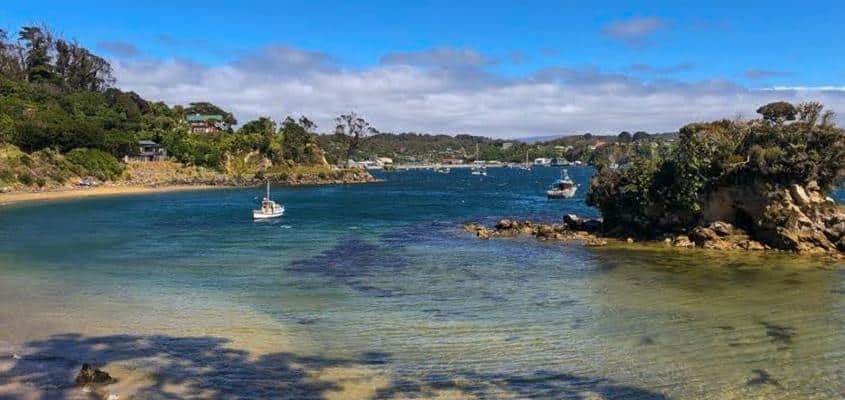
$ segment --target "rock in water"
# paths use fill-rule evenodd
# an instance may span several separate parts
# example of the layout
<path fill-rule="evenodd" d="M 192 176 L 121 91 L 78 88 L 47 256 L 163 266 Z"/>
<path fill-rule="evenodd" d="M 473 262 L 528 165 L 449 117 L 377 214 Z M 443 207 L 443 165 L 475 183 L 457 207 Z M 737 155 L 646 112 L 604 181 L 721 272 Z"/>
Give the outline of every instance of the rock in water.
<path fill-rule="evenodd" d="M 104 371 L 93 367 L 92 365 L 85 363 L 82 367 L 75 380 L 75 385 L 82 386 L 89 384 L 108 384 L 117 381 Z"/>
<path fill-rule="evenodd" d="M 571 230 L 580 230 L 582 221 L 577 215 L 573 214 L 566 214 L 563 218 L 564 224 Z"/>
<path fill-rule="evenodd" d="M 514 228 L 514 223 L 512 220 L 508 219 L 502 219 L 496 224 L 495 228 L 501 230 L 505 230 Z"/>

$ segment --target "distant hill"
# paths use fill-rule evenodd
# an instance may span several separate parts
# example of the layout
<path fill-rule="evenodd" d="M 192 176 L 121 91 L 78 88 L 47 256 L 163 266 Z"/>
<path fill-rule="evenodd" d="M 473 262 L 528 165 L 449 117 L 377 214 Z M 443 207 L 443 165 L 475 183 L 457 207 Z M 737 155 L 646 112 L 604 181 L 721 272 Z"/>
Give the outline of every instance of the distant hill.
<path fill-rule="evenodd" d="M 555 135 L 535 136 L 514 138 L 513 140 L 528 144 L 533 144 L 539 142 L 545 142 L 554 140 L 562 138 L 567 136 L 571 136 L 573 134 L 558 134 L 560 135 Z"/>

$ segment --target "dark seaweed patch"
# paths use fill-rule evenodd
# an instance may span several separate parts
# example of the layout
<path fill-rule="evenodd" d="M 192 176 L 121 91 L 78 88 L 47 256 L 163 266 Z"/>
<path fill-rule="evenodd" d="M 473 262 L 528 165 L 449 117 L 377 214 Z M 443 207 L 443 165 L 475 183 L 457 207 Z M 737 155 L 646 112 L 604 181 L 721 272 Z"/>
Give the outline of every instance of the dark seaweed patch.
<path fill-rule="evenodd" d="M 773 343 L 787 344 L 791 344 L 794 336 L 795 332 L 794 328 L 783 326 L 778 325 L 764 321 L 760 323 L 765 327 L 766 331 L 766 335 L 770 338 Z"/>
<path fill-rule="evenodd" d="M 757 386 L 761 385 L 768 384 L 778 387 L 781 387 L 780 383 L 776 379 L 772 378 L 770 374 L 766 371 L 762 369 L 753 369 L 752 372 L 752 377 L 747 380 L 746 385 L 751 386 Z"/>
<path fill-rule="evenodd" d="M 640 345 L 646 346 L 647 345 L 651 345 L 655 344 L 655 342 L 653 338 L 649 336 L 643 336 L 640 341 Z"/>
<path fill-rule="evenodd" d="M 723 325 L 722 326 L 718 326 L 715 328 L 725 331 L 732 331 L 736 329 L 732 326 Z"/>
<path fill-rule="evenodd" d="M 377 297 L 389 297 L 397 294 L 390 290 L 363 283 L 370 277 L 375 276 L 380 272 L 387 270 L 398 270 L 408 266 L 409 262 L 394 249 L 384 247 L 369 243 L 361 239 L 352 237 L 342 240 L 334 247 L 313 258 L 294 261 L 286 268 L 288 271 L 321 275 L 350 286 L 364 294 Z"/>

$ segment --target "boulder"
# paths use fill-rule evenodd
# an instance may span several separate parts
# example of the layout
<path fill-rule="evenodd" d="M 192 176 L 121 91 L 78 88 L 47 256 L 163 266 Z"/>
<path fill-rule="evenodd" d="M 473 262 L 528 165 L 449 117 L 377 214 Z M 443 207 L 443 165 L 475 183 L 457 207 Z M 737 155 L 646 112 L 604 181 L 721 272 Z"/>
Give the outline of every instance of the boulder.
<path fill-rule="evenodd" d="M 109 384 L 117 381 L 106 372 L 96 368 L 89 364 L 85 363 L 82 366 L 80 371 L 75 379 L 75 384 L 78 386 L 83 386 L 91 384 Z"/>
<path fill-rule="evenodd" d="M 494 232 L 492 229 L 484 227 L 480 227 L 476 232 L 476 236 L 480 239 L 485 239 L 483 240 L 489 239 L 493 236 Z"/>
<path fill-rule="evenodd" d="M 697 245 L 702 247 L 705 242 L 719 240 L 720 236 L 712 229 L 708 227 L 695 227 L 692 231 L 688 237 Z"/>
<path fill-rule="evenodd" d="M 513 229 L 515 224 L 513 223 L 515 222 L 509 219 L 501 219 L 495 226 L 496 229 L 500 230 L 509 229 Z"/>
<path fill-rule="evenodd" d="M 739 247 L 746 250 L 755 251 L 761 251 L 766 249 L 764 245 L 757 241 L 753 240 L 744 240 L 739 243 Z"/>
<path fill-rule="evenodd" d="M 580 230 L 582 222 L 581 218 L 574 214 L 566 214 L 563 218 L 564 224 L 571 230 Z"/>
<path fill-rule="evenodd" d="M 556 233 L 554 229 L 551 225 L 545 224 L 540 224 L 539 226 L 538 224 L 536 231 L 536 235 L 539 237 L 548 237 L 552 236 Z"/>
<path fill-rule="evenodd" d="M 727 236 L 733 234 L 735 230 L 733 226 L 729 223 L 721 221 L 717 221 L 710 224 L 709 228 L 713 230 L 717 235 L 722 236 Z"/>
<path fill-rule="evenodd" d="M 794 184 L 789 187 L 789 193 L 793 201 L 800 206 L 806 206 L 811 204 L 811 200 L 805 189 L 801 186 L 797 184 Z"/>
<path fill-rule="evenodd" d="M 695 245 L 689 238 L 688 236 L 683 235 L 679 235 L 673 239 L 672 244 L 674 247 L 689 248 L 694 247 Z"/>

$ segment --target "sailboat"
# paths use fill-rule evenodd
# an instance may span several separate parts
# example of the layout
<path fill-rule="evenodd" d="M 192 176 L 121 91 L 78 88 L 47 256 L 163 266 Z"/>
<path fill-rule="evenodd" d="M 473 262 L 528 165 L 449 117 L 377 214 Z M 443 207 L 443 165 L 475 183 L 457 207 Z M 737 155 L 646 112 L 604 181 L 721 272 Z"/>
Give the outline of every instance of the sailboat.
<path fill-rule="evenodd" d="M 253 210 L 253 219 L 268 219 L 282 216 L 285 210 L 284 205 L 278 204 L 271 199 L 270 190 L 270 183 L 268 179 L 266 186 L 266 196 L 262 200 L 260 209 Z"/>
<path fill-rule="evenodd" d="M 526 150 L 525 160 L 524 164 L 520 165 L 517 166 L 518 169 L 521 169 L 529 171 L 531 170 L 531 165 L 529 161 L 529 152 L 530 151 Z"/>
<path fill-rule="evenodd" d="M 487 176 L 486 167 L 484 164 L 484 161 L 479 160 L 479 146 L 476 142 L 476 151 L 474 164 L 471 171 L 471 175 L 476 175 Z"/>
<path fill-rule="evenodd" d="M 563 169 L 561 178 L 556 180 L 547 191 L 547 198 L 553 199 L 570 198 L 574 196 L 576 191 L 577 191 L 578 185 L 574 183 L 568 175 L 567 169 Z"/>

